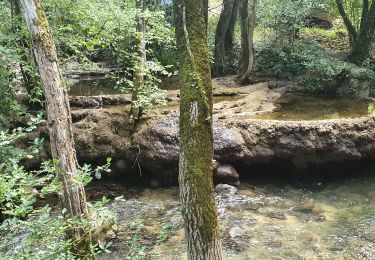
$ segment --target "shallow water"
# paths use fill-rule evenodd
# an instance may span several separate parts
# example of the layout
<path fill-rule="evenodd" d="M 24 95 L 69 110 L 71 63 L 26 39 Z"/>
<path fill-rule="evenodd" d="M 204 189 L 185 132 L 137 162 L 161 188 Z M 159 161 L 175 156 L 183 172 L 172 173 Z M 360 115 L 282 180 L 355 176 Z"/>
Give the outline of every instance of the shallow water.
<path fill-rule="evenodd" d="M 262 114 L 255 116 L 255 118 L 260 119 L 285 120 L 318 120 L 327 119 L 350 118 L 354 118 L 368 115 L 374 112 L 375 103 L 370 101 L 341 98 L 330 98 L 314 97 L 293 95 L 289 95 L 281 98 L 275 102 L 276 110 L 270 113 Z"/>
<path fill-rule="evenodd" d="M 109 78 L 97 78 L 99 79 L 94 79 L 77 81 L 73 82 L 70 84 L 68 84 L 68 94 L 72 96 L 87 96 L 108 95 L 117 94 L 121 93 L 120 90 L 114 88 L 115 84 L 115 82 Z"/>
<path fill-rule="evenodd" d="M 366 259 L 375 259 L 375 169 L 368 169 L 346 178 L 335 178 L 279 179 L 270 182 L 270 178 L 249 180 L 241 185 L 236 195 L 216 195 L 218 208 L 224 259 Z M 111 254 L 102 255 L 98 259 L 123 259 L 126 255 L 141 259 L 186 259 L 183 229 L 177 187 L 170 188 L 150 189 L 149 188 L 126 192 L 126 201 L 113 203 L 113 207 L 119 216 L 119 231 L 118 238 L 114 243 Z M 229 230 L 237 227 L 243 229 L 246 233 L 237 237 L 230 237 Z M 141 227 L 135 231 L 134 222 Z"/>
<path fill-rule="evenodd" d="M 213 103 L 215 104 L 223 102 L 231 102 L 240 100 L 244 98 L 244 95 L 225 95 L 223 96 L 213 96 Z M 162 105 L 158 108 L 162 111 L 175 110 L 179 110 L 180 105 L 179 101 L 173 101 L 169 102 L 165 105 Z"/>

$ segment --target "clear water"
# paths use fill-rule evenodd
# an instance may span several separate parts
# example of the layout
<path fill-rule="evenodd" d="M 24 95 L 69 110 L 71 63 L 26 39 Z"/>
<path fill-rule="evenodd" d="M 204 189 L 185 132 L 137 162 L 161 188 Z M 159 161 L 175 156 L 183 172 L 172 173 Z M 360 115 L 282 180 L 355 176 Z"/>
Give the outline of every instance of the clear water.
<path fill-rule="evenodd" d="M 218 207 L 224 259 L 375 259 L 375 168 L 359 171 L 349 177 L 315 178 L 299 179 L 269 178 L 248 180 L 241 185 L 237 195 L 216 197 Z M 172 188 L 146 189 L 136 192 L 127 190 L 126 201 L 114 203 L 113 207 L 119 213 L 119 237 L 114 242 L 111 254 L 102 255 L 97 259 L 123 259 L 127 255 L 141 255 L 141 259 L 186 259 L 185 245 L 177 186 Z M 237 226 L 245 231 L 244 235 L 232 238 L 228 231 Z M 135 222 L 143 226 L 137 231 L 131 228 Z M 165 237 L 161 243 L 159 237 Z"/>
<path fill-rule="evenodd" d="M 370 115 L 374 111 L 375 103 L 371 101 L 340 98 L 332 98 L 310 97 L 306 96 L 290 95 L 281 98 L 275 102 L 276 110 L 270 113 L 262 114 L 255 116 L 255 118 L 260 119 L 285 120 L 317 120 L 328 119 L 349 118 L 353 118 Z"/>

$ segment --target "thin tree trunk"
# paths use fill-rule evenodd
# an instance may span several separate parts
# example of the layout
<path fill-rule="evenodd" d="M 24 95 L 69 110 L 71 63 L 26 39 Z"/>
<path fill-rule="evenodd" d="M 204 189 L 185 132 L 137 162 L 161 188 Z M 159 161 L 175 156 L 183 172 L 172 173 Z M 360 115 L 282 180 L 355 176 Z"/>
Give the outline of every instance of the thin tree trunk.
<path fill-rule="evenodd" d="M 241 52 L 239 62 L 239 72 L 238 78 L 240 83 L 244 84 L 249 83 L 254 64 L 254 56 L 255 56 L 253 39 L 256 22 L 256 8 L 257 0 L 246 0 L 241 0 L 240 5 L 240 10 L 241 32 Z M 249 8 L 249 1 L 250 1 L 250 11 Z"/>
<path fill-rule="evenodd" d="M 55 45 L 51 34 L 46 16 L 41 4 L 41 0 L 22 0 L 22 5 L 26 21 L 29 28 L 33 44 L 33 50 L 36 64 L 43 84 L 45 96 L 48 125 L 52 156 L 53 158 L 58 160 L 57 170 L 57 174 L 62 186 L 62 190 L 59 195 L 62 207 L 66 210 L 69 219 L 79 221 L 82 225 L 81 220 L 89 218 L 89 213 L 87 205 L 84 187 L 81 184 L 74 181 L 74 175 L 78 170 L 78 165 L 75 153 L 70 110 L 67 94 L 59 69 Z M 91 240 L 91 236 L 89 231 L 85 231 L 80 225 L 73 225 L 69 230 L 67 235 L 73 242 L 73 253 L 78 257 L 88 259 L 92 259 Z"/>
<path fill-rule="evenodd" d="M 232 25 L 234 26 L 232 17 L 233 15 L 234 4 L 236 0 L 227 0 L 223 2 L 223 7 L 216 29 L 215 40 L 214 63 L 213 70 L 213 74 L 216 78 L 218 76 L 222 76 L 226 73 L 227 61 L 227 50 L 230 48 L 227 46 L 227 42 L 231 42 L 232 45 L 233 37 L 233 33 L 228 35 L 228 31 L 230 30 L 230 26 Z"/>
<path fill-rule="evenodd" d="M 236 22 L 237 22 L 239 5 L 239 0 L 234 0 L 234 4 L 233 5 L 231 18 L 228 30 L 227 31 L 225 39 L 225 51 L 227 55 L 232 52 L 233 52 L 234 40 L 234 34 Z"/>
<path fill-rule="evenodd" d="M 28 66 L 33 67 L 32 55 L 28 52 L 31 47 L 26 36 L 22 34 L 18 36 L 18 38 L 15 44 L 18 45 L 18 52 L 20 56 L 21 60 L 20 64 L 19 64 L 23 80 L 24 85 L 29 95 L 31 95 L 35 87 L 37 87 L 39 82 L 38 80 L 32 72 L 26 69 L 25 70 L 25 65 Z M 21 32 L 22 12 L 21 8 L 21 4 L 19 0 L 11 0 L 12 18 L 12 29 L 13 33 L 20 34 Z"/>
<path fill-rule="evenodd" d="M 208 33 L 208 28 L 209 12 L 209 0 L 203 0 L 204 16 L 205 21 L 206 25 L 206 33 Z"/>
<path fill-rule="evenodd" d="M 137 26 L 136 24 L 136 29 L 138 36 L 137 42 L 138 50 L 138 61 L 135 67 L 134 74 L 132 95 L 132 99 L 131 114 L 134 120 L 138 120 L 140 118 L 142 111 L 142 107 L 138 103 L 139 93 L 142 89 L 144 84 L 145 78 L 145 72 L 144 72 L 146 64 L 146 44 L 145 40 L 146 30 L 146 22 L 144 18 L 145 0 L 136 0 L 137 13 L 136 20 Z"/>
<path fill-rule="evenodd" d="M 357 40 L 357 31 L 348 16 L 345 10 L 344 5 L 342 0 L 335 0 L 338 8 L 338 10 L 342 18 L 347 29 L 349 34 L 349 39 L 351 47 L 352 46 L 355 40 L 356 38 Z"/>
<path fill-rule="evenodd" d="M 364 60 L 368 57 L 374 40 L 375 28 L 375 1 L 372 1 L 371 6 L 369 6 L 369 0 L 363 0 L 363 5 L 361 21 L 359 30 L 356 30 L 352 22 L 349 18 L 345 10 L 344 5 L 342 0 L 335 0 L 340 14 L 349 33 L 349 38 L 351 49 L 348 59 L 351 62 L 356 64 L 361 65 Z"/>
<path fill-rule="evenodd" d="M 375 30 L 375 1 L 372 1 L 371 7 L 368 6 L 368 1 L 364 0 L 364 4 L 362 14 L 361 24 L 358 35 L 354 42 L 350 53 L 348 57 L 349 61 L 359 65 L 368 57 L 374 40 Z"/>
<path fill-rule="evenodd" d="M 180 195 L 183 207 L 183 212 L 187 245 L 188 260 L 221 260 L 221 249 L 213 187 L 213 167 L 212 163 L 213 155 L 212 102 L 212 86 L 208 50 L 203 7 L 203 0 L 175 0 L 175 12 L 176 36 L 180 63 L 181 89 L 180 118 L 180 156 L 179 173 Z"/>

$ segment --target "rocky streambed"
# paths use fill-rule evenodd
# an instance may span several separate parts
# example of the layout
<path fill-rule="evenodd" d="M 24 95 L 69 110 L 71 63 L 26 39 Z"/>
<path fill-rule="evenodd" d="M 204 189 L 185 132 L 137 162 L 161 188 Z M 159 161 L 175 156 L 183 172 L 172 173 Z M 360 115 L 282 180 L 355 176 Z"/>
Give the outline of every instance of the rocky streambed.
<path fill-rule="evenodd" d="M 374 193 L 375 177 L 372 169 L 358 170 L 345 178 L 335 175 L 316 178 L 317 172 L 313 174 L 313 178 L 300 180 L 284 178 L 255 178 L 241 184 L 236 193 L 232 189 L 217 189 L 216 197 L 224 259 L 367 259 L 375 259 L 375 197 Z M 164 188 L 160 189 L 128 187 L 117 182 L 113 184 L 93 186 L 89 192 L 99 197 L 109 190 L 118 195 L 123 195 L 124 200 L 114 202 L 111 207 L 118 214 L 117 237 L 113 242 L 110 254 L 101 254 L 98 259 L 164 259 L 186 259 L 184 233 L 177 187 Z"/>
<path fill-rule="evenodd" d="M 375 153 L 375 118 L 372 114 L 372 103 L 354 100 L 344 101 L 337 110 L 320 113 L 325 103 L 338 104 L 335 100 L 324 100 L 309 113 L 311 107 L 294 107 L 290 114 L 281 103 L 292 96 L 288 96 L 288 89 L 277 83 L 264 83 L 243 87 L 239 87 L 226 80 L 216 80 L 215 85 L 214 126 L 215 158 L 219 163 L 234 165 L 240 174 L 241 183 L 236 192 L 234 187 L 217 189 L 216 195 L 224 259 L 375 259 L 375 178 L 373 165 Z M 97 259 L 186 259 L 185 245 L 178 191 L 175 185 L 159 188 L 164 184 L 176 182 L 178 161 L 178 90 L 168 91 L 168 104 L 149 111 L 134 128 L 129 119 L 130 97 L 126 95 L 77 96 L 71 97 L 73 125 L 77 154 L 80 162 L 100 164 L 108 157 L 113 157 L 112 169 L 115 179 L 98 181 L 87 188 L 89 200 L 94 201 L 104 196 L 111 198 L 122 197 L 113 201 L 110 206 L 117 214 L 116 236 L 109 254 L 101 254 Z M 27 147 L 29 142 L 36 137 L 42 137 L 46 140 L 45 147 L 38 156 L 24 164 L 36 168 L 41 161 L 49 158 L 48 134 L 45 125 L 36 130 L 17 142 L 19 147 Z M 372 167 L 358 167 L 366 164 Z"/>

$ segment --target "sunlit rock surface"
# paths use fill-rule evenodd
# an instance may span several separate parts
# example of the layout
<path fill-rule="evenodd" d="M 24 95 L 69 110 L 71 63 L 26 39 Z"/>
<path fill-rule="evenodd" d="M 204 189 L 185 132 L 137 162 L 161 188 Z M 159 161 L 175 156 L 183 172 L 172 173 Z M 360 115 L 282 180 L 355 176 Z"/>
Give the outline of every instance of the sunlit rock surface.
<path fill-rule="evenodd" d="M 365 116 L 357 118 L 299 121 L 256 119 L 260 115 L 272 112 L 275 108 L 274 101 L 281 97 L 284 88 L 269 89 L 267 84 L 261 83 L 256 85 L 235 89 L 229 93 L 227 88 L 222 88 L 217 83 L 216 95 L 221 95 L 214 106 L 214 139 L 215 159 L 222 164 L 229 164 L 236 167 L 269 163 L 277 161 L 287 162 L 294 167 L 302 169 L 314 165 L 328 165 L 334 163 L 348 163 L 374 159 L 375 153 L 375 121 L 373 116 Z M 114 158 L 114 166 L 120 173 L 125 173 L 135 169 L 159 178 L 170 177 L 175 178 L 178 172 L 179 144 L 178 128 L 179 124 L 178 101 L 171 101 L 168 105 L 151 111 L 139 122 L 134 127 L 130 122 L 128 114 L 130 105 L 105 105 L 96 109 L 81 109 L 73 108 L 72 114 L 77 154 L 80 162 L 87 162 L 97 164 L 103 163 L 108 156 Z M 26 146 L 29 141 L 38 136 L 44 137 L 46 141 L 45 150 L 41 152 L 40 156 L 29 162 L 29 166 L 34 166 L 43 159 L 49 158 L 48 134 L 45 127 L 41 127 L 37 132 L 30 135 L 25 139 L 19 142 L 21 147 Z M 171 92 L 169 100 L 178 100 L 178 92 Z M 103 103 L 105 98 L 101 97 Z"/>

